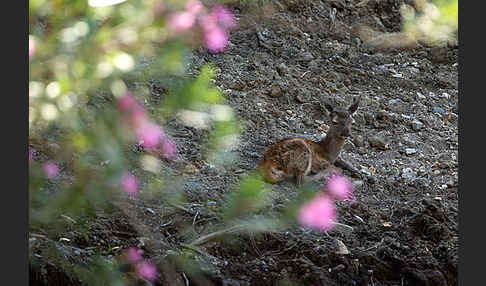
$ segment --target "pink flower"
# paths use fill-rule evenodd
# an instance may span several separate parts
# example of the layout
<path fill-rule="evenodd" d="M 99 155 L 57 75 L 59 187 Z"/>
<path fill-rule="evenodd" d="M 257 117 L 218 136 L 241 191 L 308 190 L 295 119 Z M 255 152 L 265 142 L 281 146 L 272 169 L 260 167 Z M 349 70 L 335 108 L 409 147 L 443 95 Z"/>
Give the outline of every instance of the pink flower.
<path fill-rule="evenodd" d="M 175 158 L 176 154 L 176 150 L 177 148 L 175 142 L 170 138 L 167 137 L 163 138 L 161 146 L 161 155 L 166 158 L 170 160 Z"/>
<path fill-rule="evenodd" d="M 35 53 L 36 46 L 35 41 L 33 38 L 34 37 L 29 36 L 29 62 L 32 59 Z"/>
<path fill-rule="evenodd" d="M 153 13 L 155 17 L 159 17 L 163 15 L 166 9 L 166 6 L 164 2 L 160 0 L 158 1 L 156 1 L 153 7 Z"/>
<path fill-rule="evenodd" d="M 227 9 L 223 6 L 221 4 L 217 4 L 213 6 L 211 10 L 211 14 L 215 16 L 217 20 L 221 25 L 222 26 L 227 29 L 234 28 L 236 25 L 235 18 L 231 11 Z"/>
<path fill-rule="evenodd" d="M 50 179 L 51 179 L 57 176 L 59 171 L 57 164 L 51 161 L 47 161 L 43 166 L 43 171 L 46 177 Z"/>
<path fill-rule="evenodd" d="M 133 264 L 137 263 L 142 260 L 142 258 L 143 250 L 142 250 L 137 247 L 129 247 L 125 252 L 125 257 L 127 261 Z"/>
<path fill-rule="evenodd" d="M 141 145 L 145 148 L 151 149 L 155 148 L 160 144 L 163 133 L 162 127 L 150 121 L 145 121 L 139 126 L 137 126 L 135 131 L 137 138 Z"/>
<path fill-rule="evenodd" d="M 156 266 L 152 263 L 145 261 L 144 262 L 138 263 L 135 268 L 135 272 L 137 276 L 143 279 L 153 282 L 157 277 L 158 276 L 158 272 Z"/>
<path fill-rule="evenodd" d="M 121 185 L 123 189 L 127 194 L 131 195 L 135 195 L 138 191 L 138 182 L 135 176 L 128 172 L 127 172 L 123 174 L 121 178 Z"/>
<path fill-rule="evenodd" d="M 34 158 L 34 154 L 35 150 L 34 149 L 29 147 L 29 163 L 30 163 L 32 162 Z"/>
<path fill-rule="evenodd" d="M 336 218 L 335 205 L 333 200 L 327 196 L 322 194 L 318 194 L 315 198 L 308 202 L 303 205 L 300 209 L 298 215 L 298 220 L 300 224 L 304 226 L 321 230 L 325 231 L 331 229 Z"/>
<path fill-rule="evenodd" d="M 176 32 L 183 32 L 188 30 L 192 27 L 195 22 L 195 15 L 192 13 L 185 11 L 178 11 L 180 12 L 175 12 L 171 13 L 168 17 L 168 25 L 170 29 Z"/>
<path fill-rule="evenodd" d="M 228 33 L 222 28 L 218 26 L 213 27 L 215 28 L 210 29 L 206 29 L 204 33 L 204 42 L 208 50 L 212 53 L 217 53 L 222 52 L 225 47 L 227 46 L 228 42 Z"/>
<path fill-rule="evenodd" d="M 353 190 L 353 186 L 351 182 L 344 176 L 335 174 L 328 178 L 327 183 L 327 189 L 330 194 L 334 197 L 339 200 L 342 200 L 348 198 L 353 195 L 352 194 Z"/>
<path fill-rule="evenodd" d="M 198 0 L 188 0 L 186 3 L 185 7 L 187 12 L 188 12 L 195 16 L 200 13 L 204 10 L 204 7 L 202 3 Z"/>
<path fill-rule="evenodd" d="M 131 93 L 127 93 L 118 99 L 118 105 L 120 109 L 124 112 L 128 113 L 129 115 L 133 115 L 134 113 L 141 114 L 145 115 L 145 109 L 135 98 Z"/>

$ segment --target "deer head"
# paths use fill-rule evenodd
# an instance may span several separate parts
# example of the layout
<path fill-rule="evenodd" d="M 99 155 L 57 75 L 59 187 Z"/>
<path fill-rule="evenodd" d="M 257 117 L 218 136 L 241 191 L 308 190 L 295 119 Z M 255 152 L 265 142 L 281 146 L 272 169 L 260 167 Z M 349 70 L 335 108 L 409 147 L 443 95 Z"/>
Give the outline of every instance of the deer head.
<path fill-rule="evenodd" d="M 331 105 L 329 103 L 325 103 L 325 107 L 329 112 L 332 124 L 330 129 L 328 132 L 328 136 L 335 136 L 344 139 L 351 135 L 351 127 L 354 122 L 352 115 L 357 111 L 361 97 L 361 95 L 354 99 L 352 104 L 346 109 L 340 108 L 335 108 Z"/>

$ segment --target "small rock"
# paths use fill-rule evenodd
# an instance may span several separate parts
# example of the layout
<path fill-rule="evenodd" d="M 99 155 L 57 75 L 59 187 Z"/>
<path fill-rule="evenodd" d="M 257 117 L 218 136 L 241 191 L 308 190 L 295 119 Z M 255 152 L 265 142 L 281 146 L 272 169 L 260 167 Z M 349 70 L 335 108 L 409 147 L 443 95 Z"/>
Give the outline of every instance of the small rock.
<path fill-rule="evenodd" d="M 440 190 L 444 190 L 448 188 L 449 187 L 445 184 L 443 184 L 440 186 L 439 187 Z"/>
<path fill-rule="evenodd" d="M 319 131 L 326 132 L 326 134 L 329 129 L 330 128 L 329 125 L 325 124 L 319 124 L 321 125 L 317 128 Z"/>
<path fill-rule="evenodd" d="M 303 53 L 300 57 L 301 60 L 307 62 L 309 62 L 314 59 L 314 55 L 313 57 L 312 53 L 308 52 L 304 52 L 306 53 Z"/>
<path fill-rule="evenodd" d="M 446 183 L 449 188 L 456 186 L 455 185 L 454 181 L 452 180 L 448 180 L 450 181 L 446 181 L 448 182 Z"/>
<path fill-rule="evenodd" d="M 353 183 L 352 183 L 354 188 L 356 188 L 361 186 L 365 183 L 361 180 L 355 180 L 357 181 L 353 181 Z"/>
<path fill-rule="evenodd" d="M 364 113 L 364 118 L 368 124 L 372 124 L 374 121 L 375 120 L 373 114 L 372 114 L 368 112 Z"/>
<path fill-rule="evenodd" d="M 417 91 L 417 95 L 418 99 L 422 99 L 420 100 L 426 99 L 426 95 L 425 97 L 422 93 L 418 92 Z"/>
<path fill-rule="evenodd" d="M 198 170 L 198 168 L 194 165 L 190 163 L 186 165 L 185 164 L 183 171 L 184 174 L 195 174 Z"/>
<path fill-rule="evenodd" d="M 363 155 L 367 153 L 367 149 L 364 147 L 359 147 L 358 150 L 358 154 Z"/>
<path fill-rule="evenodd" d="M 334 253 L 341 255 L 348 255 L 350 253 L 348 249 L 344 243 L 340 240 L 336 240 L 337 246 L 337 251 Z"/>
<path fill-rule="evenodd" d="M 414 67 L 409 67 L 409 71 L 413 73 L 419 73 L 420 71 L 420 70 Z"/>
<path fill-rule="evenodd" d="M 355 136 L 353 141 L 355 145 L 359 147 L 363 147 L 364 145 L 364 140 L 363 136 L 359 135 Z"/>
<path fill-rule="evenodd" d="M 390 116 L 388 112 L 384 110 L 380 110 L 376 115 L 376 119 L 385 121 L 390 119 Z"/>
<path fill-rule="evenodd" d="M 297 94 L 295 98 L 296 98 L 296 101 L 300 103 L 304 103 L 307 102 L 307 96 L 306 96 L 303 94 Z"/>
<path fill-rule="evenodd" d="M 385 150 L 389 149 L 389 145 L 388 144 L 383 137 L 379 136 L 380 135 L 377 135 L 370 137 L 368 140 L 371 146 L 377 148 L 381 150 Z"/>
<path fill-rule="evenodd" d="M 303 123 L 308 126 L 312 126 L 313 124 L 312 120 L 307 118 L 307 119 L 304 120 Z"/>
<path fill-rule="evenodd" d="M 282 89 L 277 85 L 273 85 L 270 90 L 269 96 L 274 97 L 274 98 L 279 97 L 283 95 Z"/>
<path fill-rule="evenodd" d="M 361 166 L 360 172 L 364 174 L 369 177 L 373 176 L 372 175 L 371 171 L 366 167 L 365 166 Z"/>
<path fill-rule="evenodd" d="M 336 272 L 341 271 L 345 269 L 345 265 L 341 264 L 338 265 L 331 269 L 332 272 Z"/>
<path fill-rule="evenodd" d="M 282 62 L 282 63 L 278 65 L 276 69 L 279 74 L 279 75 L 283 76 L 287 74 L 288 72 L 288 68 L 285 64 L 285 63 Z"/>
<path fill-rule="evenodd" d="M 372 176 L 369 176 L 367 177 L 368 183 L 373 184 L 375 184 L 377 180 L 376 181 L 376 177 Z"/>
<path fill-rule="evenodd" d="M 420 130 L 423 126 L 424 125 L 421 121 L 417 120 L 414 120 L 411 124 L 412 129 L 415 131 L 416 131 Z"/>
<path fill-rule="evenodd" d="M 430 186 L 430 181 L 428 179 L 424 178 L 418 178 L 413 182 L 416 188 L 420 189 L 425 188 Z"/>
<path fill-rule="evenodd" d="M 445 113 L 445 110 L 443 108 L 439 107 L 434 107 L 433 110 L 434 113 L 438 113 L 443 114 Z"/>
<path fill-rule="evenodd" d="M 147 212 L 152 213 L 150 214 L 155 214 L 155 211 L 154 210 L 150 208 L 146 208 Z"/>
<path fill-rule="evenodd" d="M 402 178 L 412 180 L 416 178 L 417 174 L 418 173 L 414 172 L 411 168 L 404 168 L 402 171 Z"/>
<path fill-rule="evenodd" d="M 417 151 L 415 148 L 406 148 L 405 151 L 406 154 L 409 155 L 415 154 Z"/>

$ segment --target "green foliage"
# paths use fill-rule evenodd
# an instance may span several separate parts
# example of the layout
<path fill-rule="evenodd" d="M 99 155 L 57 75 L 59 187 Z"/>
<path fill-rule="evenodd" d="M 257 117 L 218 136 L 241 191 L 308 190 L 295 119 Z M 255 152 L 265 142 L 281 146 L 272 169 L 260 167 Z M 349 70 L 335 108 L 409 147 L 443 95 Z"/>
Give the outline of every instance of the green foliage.
<path fill-rule="evenodd" d="M 87 285 L 119 286 L 127 285 L 127 280 L 123 278 L 122 272 L 119 270 L 120 268 L 117 262 L 112 260 L 109 260 L 100 256 L 98 256 L 93 258 L 93 261 L 89 267 L 85 267 L 79 266 L 75 267 L 75 272 L 82 280 Z"/>
<path fill-rule="evenodd" d="M 268 185 L 263 181 L 259 175 L 255 173 L 252 173 L 241 179 L 238 185 L 238 189 L 236 191 L 229 193 L 224 210 L 224 216 L 226 221 L 241 218 L 247 215 L 252 214 L 271 203 L 269 195 L 270 189 Z"/>
<path fill-rule="evenodd" d="M 458 0 L 435 0 L 431 2 L 423 0 L 416 0 L 415 8 L 421 12 L 417 14 L 414 9 L 409 6 L 405 5 L 402 6 L 402 12 L 404 31 L 410 35 L 422 41 L 431 45 L 438 45 L 449 42 L 453 42 L 457 40 L 458 18 Z"/>

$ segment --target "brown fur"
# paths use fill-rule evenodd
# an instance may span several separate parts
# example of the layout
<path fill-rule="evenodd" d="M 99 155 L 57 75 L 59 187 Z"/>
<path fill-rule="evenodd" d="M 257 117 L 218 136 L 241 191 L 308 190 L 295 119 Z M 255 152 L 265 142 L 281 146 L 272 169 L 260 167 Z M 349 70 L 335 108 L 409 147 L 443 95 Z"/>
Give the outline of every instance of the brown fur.
<path fill-rule="evenodd" d="M 329 174 L 329 173 L 338 171 L 332 166 L 338 157 L 346 138 L 350 135 L 350 130 L 352 122 L 352 117 L 358 106 L 360 100 L 359 96 L 347 110 L 341 109 L 336 110 L 331 106 L 326 103 L 326 107 L 330 112 L 333 124 L 327 134 L 321 141 L 317 142 L 304 138 L 290 138 L 284 139 L 270 146 L 263 155 L 258 167 L 261 174 L 265 180 L 271 183 L 276 183 L 294 177 L 296 178 L 296 184 L 301 185 L 304 181 L 313 180 L 317 180 Z"/>

